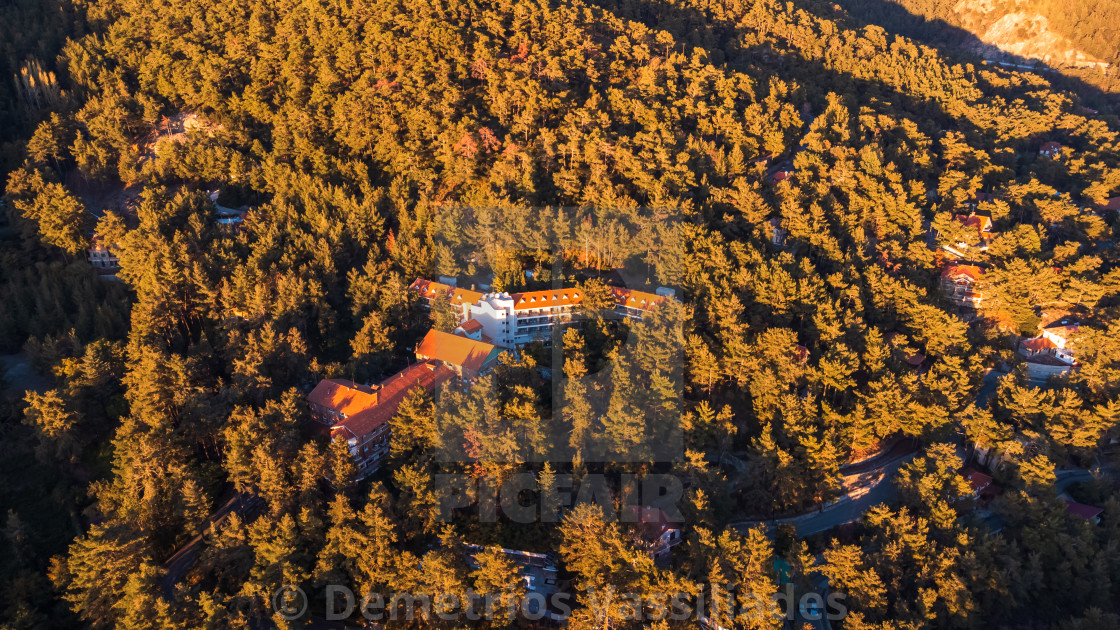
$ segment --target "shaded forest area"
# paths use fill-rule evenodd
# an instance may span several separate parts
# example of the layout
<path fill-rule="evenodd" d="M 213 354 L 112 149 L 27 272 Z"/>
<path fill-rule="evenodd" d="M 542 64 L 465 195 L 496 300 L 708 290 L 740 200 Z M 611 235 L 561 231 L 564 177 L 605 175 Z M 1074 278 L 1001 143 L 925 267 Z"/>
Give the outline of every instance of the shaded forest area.
<path fill-rule="evenodd" d="M 1056 63 L 1043 63 L 1042 68 L 1053 67 L 1055 84 L 1081 93 L 1082 97 L 1094 107 L 1116 111 L 1120 81 L 1116 69 L 1120 59 L 1120 3 L 1110 1 L 1084 2 L 1001 0 L 994 2 L 964 2 L 944 0 L 843 0 L 839 4 L 855 18 L 932 46 L 952 50 L 976 52 L 981 46 L 978 29 L 987 29 L 1008 16 L 1019 21 L 1015 30 L 1000 37 L 1005 47 L 1043 35 L 1033 17 L 1042 17 L 1049 30 L 1089 56 L 1111 66 L 1107 71 L 1094 67 L 1078 67 Z M 1003 56 L 1016 63 L 1030 65 L 1036 63 L 1030 58 L 1011 54 Z M 1044 52 L 1061 57 L 1063 52 L 1055 41 L 1053 49 Z M 1094 88 L 1086 90 L 1082 83 L 1105 92 L 1097 95 Z"/>
<path fill-rule="evenodd" d="M 298 627 L 270 609 L 278 586 L 298 583 L 319 603 L 326 584 L 347 583 L 362 592 L 525 592 L 508 561 L 492 550 L 473 568 L 460 552 L 462 542 L 554 553 L 577 589 L 710 594 L 713 583 L 766 594 L 777 589 L 773 559 L 783 557 L 800 588 L 818 572 L 849 599 L 851 614 L 835 628 L 1110 628 L 1120 625 L 1120 489 L 1104 475 L 1071 491 L 1106 510 L 1098 526 L 1067 515 L 1055 468 L 1117 463 L 1109 444 L 1120 435 L 1120 262 L 1116 213 L 1098 209 L 1120 193 L 1120 145 L 1114 119 L 1086 114 L 1077 97 L 1039 76 L 970 64 L 813 2 L 662 0 L 318 0 L 312 1 L 106 0 L 55 4 L 16 2 L 5 72 L 14 78 L 31 56 L 55 76 L 50 98 L 7 100 L 5 230 L 0 275 L 4 350 L 23 349 L 50 384 L 4 407 L 5 489 L 7 557 L 2 563 L 4 627 L 225 628 Z M 538 377 L 541 348 L 510 358 L 469 392 L 412 396 L 394 417 L 390 465 L 358 484 L 346 446 L 307 436 L 304 394 L 323 377 L 378 379 L 404 365 L 432 318 L 407 288 L 415 278 L 488 267 L 514 287 L 534 234 L 552 234 L 571 250 L 591 242 L 651 286 L 674 286 L 683 300 L 643 323 L 592 320 L 560 338 L 566 361 L 554 370 L 567 413 L 552 414 L 553 389 Z M 674 473 L 687 480 L 685 542 L 663 567 L 629 544 L 633 532 L 589 508 L 569 510 L 561 523 L 480 522 L 475 513 L 442 523 L 435 474 L 465 473 L 497 483 L 523 471 L 538 477 Z M 802 540 L 729 523 L 811 510 L 841 494 L 840 466 L 898 438 L 917 438 L 924 450 L 897 475 L 897 499 L 872 509 L 856 528 Z M 627 338 L 639 340 L 621 382 L 679 420 L 687 449 L 681 461 L 614 464 L 579 458 L 589 440 L 622 450 L 641 413 L 590 415 L 580 408 L 579 378 L 617 357 Z M 996 233 L 987 249 L 969 249 L 991 285 L 979 313 L 964 317 L 938 293 L 945 245 L 969 240 L 953 216 L 978 198 Z M 1083 317 L 1078 370 L 1040 386 L 1031 385 L 1014 345 L 1054 311 Z M 989 507 L 1003 525 L 996 536 L 958 473 L 954 444 L 991 453 L 1003 494 Z M 571 436 L 572 461 L 523 463 L 502 448 L 512 433 Z M 685 348 L 684 398 L 645 384 L 666 376 L 660 350 L 673 341 Z M 638 627 L 622 606 L 594 609 L 581 594 L 572 627 Z M 94 230 L 120 259 L 119 283 L 98 278 L 82 261 Z M 207 532 L 208 516 L 237 492 L 260 496 L 262 505 Z M 200 555 L 184 574 L 170 575 L 163 563 L 186 542 L 205 531 Z M 241 230 L 221 229 L 210 192 L 221 202 L 249 207 Z M 437 452 L 464 446 L 447 435 L 485 444 L 456 465 L 438 461 Z M 1008 369 L 985 408 L 976 402 L 988 368 Z M 720 625 L 778 628 L 761 611 Z M 112 191 L 127 202 L 96 205 L 89 191 Z M 1057 160 L 1038 154 L 1048 140 L 1065 147 Z"/>

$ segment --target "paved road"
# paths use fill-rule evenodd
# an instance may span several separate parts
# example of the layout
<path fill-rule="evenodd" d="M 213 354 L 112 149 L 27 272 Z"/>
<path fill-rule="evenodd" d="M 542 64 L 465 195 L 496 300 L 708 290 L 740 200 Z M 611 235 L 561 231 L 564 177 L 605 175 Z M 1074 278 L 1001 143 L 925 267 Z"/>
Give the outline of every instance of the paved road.
<path fill-rule="evenodd" d="M 763 523 L 773 529 L 778 523 L 791 523 L 795 528 L 798 535 L 803 537 L 831 529 L 838 526 L 856 521 L 870 508 L 881 503 L 889 502 L 897 497 L 893 477 L 900 466 L 909 461 L 915 455 L 911 453 L 886 465 L 882 469 L 883 476 L 867 493 L 857 498 L 843 501 L 816 513 L 803 515 L 794 518 L 771 521 L 746 521 L 730 524 L 736 529 L 745 530 Z"/>
<path fill-rule="evenodd" d="M 1093 479 L 1093 474 L 1090 470 L 1076 469 L 1070 470 L 1059 470 L 1056 474 L 1057 479 L 1056 483 L 1057 489 L 1059 493 L 1064 492 L 1066 488 L 1074 483 L 1088 481 Z"/>
<path fill-rule="evenodd" d="M 877 504 L 892 501 L 896 496 L 893 478 L 899 467 L 920 451 L 920 446 L 916 440 L 903 439 L 894 443 L 888 451 L 864 461 L 841 467 L 841 473 L 845 476 L 859 475 L 870 477 L 881 471 L 883 477 L 868 493 L 855 499 L 847 500 L 823 510 L 812 516 L 804 515 L 791 519 L 780 519 L 776 521 L 745 521 L 730 524 L 733 528 L 743 530 L 766 522 L 772 529 L 777 523 L 792 522 L 800 536 L 807 536 L 858 520 L 866 510 Z M 998 381 L 1006 373 L 991 369 L 986 373 L 981 387 L 977 394 L 978 406 L 985 407 L 989 399 L 998 390 Z M 953 439 L 963 464 L 966 458 L 963 436 L 958 432 Z M 1059 482 L 1067 485 L 1074 481 L 1066 481 L 1059 472 Z M 1065 471 L 1072 474 L 1077 471 Z"/>
<path fill-rule="evenodd" d="M 166 572 L 163 580 L 162 589 L 165 599 L 171 599 L 173 595 L 175 586 L 184 576 L 196 560 L 201 549 L 204 538 L 214 527 L 219 525 L 234 512 L 244 515 L 255 508 L 261 501 L 258 497 L 245 493 L 234 493 L 209 517 L 207 525 L 203 532 L 193 538 L 177 550 L 163 565 Z"/>
<path fill-rule="evenodd" d="M 990 369 L 985 373 L 982 385 L 977 394 L 977 406 L 981 408 L 986 408 L 989 400 L 998 390 L 999 379 L 1008 374 L 995 369 Z"/>
<path fill-rule="evenodd" d="M 815 612 L 808 609 L 802 610 L 800 604 L 800 596 L 794 605 L 796 609 L 792 625 L 786 625 L 794 630 L 801 630 L 807 626 L 815 630 L 830 630 L 831 626 L 827 618 L 828 612 L 827 599 L 829 591 L 827 578 L 819 574 L 815 574 L 812 579 L 813 586 L 811 590 L 820 596 L 820 608 Z M 817 618 L 809 619 L 807 614 Z M 799 591 L 798 595 L 806 594 Z"/>
<path fill-rule="evenodd" d="M 900 467 L 911 459 L 915 454 L 911 454 L 901 459 L 897 459 L 883 469 L 883 479 L 864 496 L 840 503 L 824 511 L 811 516 L 804 515 L 793 519 L 780 519 L 776 522 L 772 521 L 748 521 L 730 524 L 737 529 L 745 530 L 763 523 L 772 528 L 778 523 L 789 522 L 793 524 L 799 536 L 808 536 L 859 520 L 868 509 L 881 503 L 887 503 L 897 498 L 897 491 L 893 482 L 894 475 Z M 1091 471 L 1080 469 L 1056 471 L 1058 493 L 1074 483 L 1088 481 L 1094 477 Z"/>
<path fill-rule="evenodd" d="M 866 460 L 846 465 L 840 467 L 840 473 L 845 476 L 860 474 L 880 470 L 886 466 L 920 450 L 920 443 L 914 438 L 904 438 L 895 441 L 888 450 Z"/>

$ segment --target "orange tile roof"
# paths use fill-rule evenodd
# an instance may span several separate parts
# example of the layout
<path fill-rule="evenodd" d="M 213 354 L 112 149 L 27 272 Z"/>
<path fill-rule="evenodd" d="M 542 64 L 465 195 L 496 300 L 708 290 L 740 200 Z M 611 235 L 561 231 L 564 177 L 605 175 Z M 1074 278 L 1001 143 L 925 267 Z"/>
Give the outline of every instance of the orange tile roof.
<path fill-rule="evenodd" d="M 956 215 L 956 220 L 962 223 L 967 227 L 975 229 L 981 238 L 985 238 L 991 236 L 991 227 L 992 223 L 990 217 L 979 215 Z"/>
<path fill-rule="evenodd" d="M 1034 352 L 1038 352 L 1057 347 L 1051 340 L 1045 337 L 1038 337 L 1027 339 L 1022 341 L 1022 346 Z"/>
<path fill-rule="evenodd" d="M 1114 197 L 1107 200 L 1103 208 L 1109 210 L 1115 210 L 1120 211 L 1120 197 Z"/>
<path fill-rule="evenodd" d="M 793 171 L 787 169 L 783 169 L 775 172 L 769 176 L 770 183 L 775 184 L 779 183 L 783 181 L 793 175 Z"/>
<path fill-rule="evenodd" d="M 472 304 L 480 300 L 484 295 L 480 292 L 464 289 L 420 278 L 418 278 L 410 285 L 410 289 L 419 291 L 423 297 L 432 299 L 442 294 L 448 297 L 452 305 L 457 307 L 466 304 Z"/>
<path fill-rule="evenodd" d="M 465 337 L 435 330 L 430 330 L 416 350 L 417 357 L 436 360 L 459 366 L 464 369 L 478 371 L 490 360 L 492 356 L 498 354 L 498 349 L 493 345 Z"/>
<path fill-rule="evenodd" d="M 322 406 L 346 416 L 351 416 L 376 404 L 378 399 L 377 393 L 370 388 L 344 379 L 330 379 L 321 381 L 307 397 L 308 402 L 314 404 Z"/>
<path fill-rule="evenodd" d="M 956 278 L 963 275 L 975 282 L 979 280 L 983 273 L 982 269 L 973 265 L 949 265 L 941 273 L 941 278 Z"/>
<path fill-rule="evenodd" d="M 560 306 L 572 306 L 580 304 L 582 299 L 579 288 L 567 288 L 524 292 L 510 294 L 509 298 L 514 302 L 514 311 L 521 311 L 539 308 L 548 308 Z M 434 298 L 442 292 L 451 296 L 451 303 L 456 306 L 466 303 L 475 303 L 483 298 L 484 294 L 474 291 L 459 289 L 433 281 L 417 278 L 409 288 L 422 292 L 423 297 Z M 650 293 L 617 287 L 611 287 L 616 304 L 646 310 L 663 302 L 668 298 Z"/>
<path fill-rule="evenodd" d="M 388 422 L 395 414 L 398 408 L 410 391 L 416 387 L 421 387 L 428 391 L 432 391 L 456 377 L 455 371 L 437 362 L 425 361 L 410 366 L 379 384 L 376 389 L 377 401 L 371 406 L 358 412 L 331 428 L 332 436 L 341 436 L 345 439 L 352 437 L 359 438 L 377 429 Z"/>
<path fill-rule="evenodd" d="M 514 302 L 514 310 L 526 310 L 536 308 L 577 305 L 583 300 L 578 288 L 571 288 L 517 293 L 510 295 Z"/>
<path fill-rule="evenodd" d="M 571 288 L 520 293 L 511 295 L 515 310 L 526 310 L 536 308 L 577 305 L 583 301 L 578 288 Z M 648 310 L 669 298 L 645 292 L 618 287 L 610 287 L 616 304 L 643 310 Z"/>
<path fill-rule="evenodd" d="M 611 287 L 616 300 L 616 303 L 620 305 L 643 310 L 648 310 L 658 305 L 668 298 L 645 292 L 615 287 Z"/>
<path fill-rule="evenodd" d="M 809 352 L 808 348 L 799 344 L 794 346 L 794 355 L 800 363 L 804 363 L 808 360 L 809 356 Z"/>
<path fill-rule="evenodd" d="M 483 330 L 483 326 L 478 320 L 474 319 L 470 319 L 465 322 L 459 326 L 459 330 L 460 329 L 469 334 Z"/>

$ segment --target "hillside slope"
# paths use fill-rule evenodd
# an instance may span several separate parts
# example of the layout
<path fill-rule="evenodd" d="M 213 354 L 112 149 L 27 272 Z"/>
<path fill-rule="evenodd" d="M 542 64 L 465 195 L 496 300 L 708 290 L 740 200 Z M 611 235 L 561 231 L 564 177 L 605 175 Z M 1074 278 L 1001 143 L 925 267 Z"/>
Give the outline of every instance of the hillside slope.
<path fill-rule="evenodd" d="M 1116 65 L 1120 57 L 1120 4 L 1114 1 L 1072 3 L 1055 0 L 843 0 L 839 3 L 855 17 L 930 44 L 955 48 L 999 63 L 1028 66 L 1040 63 L 1111 92 L 1116 92 Z"/>
<path fill-rule="evenodd" d="M 980 41 L 974 51 L 990 59 L 1002 60 L 1007 57 L 1042 61 L 1051 65 L 1082 67 L 1097 65 L 1107 66 L 1108 62 L 1098 58 L 1080 48 L 1080 44 L 1056 29 L 1047 16 L 1038 12 L 1036 7 L 1023 2 L 1009 3 L 999 3 L 988 0 L 975 1 L 963 0 L 953 8 L 964 28 L 977 36 Z"/>

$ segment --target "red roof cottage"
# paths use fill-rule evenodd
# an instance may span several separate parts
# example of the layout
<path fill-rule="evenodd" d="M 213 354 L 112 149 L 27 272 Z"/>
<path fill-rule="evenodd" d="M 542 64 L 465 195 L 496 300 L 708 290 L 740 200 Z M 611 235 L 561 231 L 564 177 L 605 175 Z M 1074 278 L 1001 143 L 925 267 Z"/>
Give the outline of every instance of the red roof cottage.
<path fill-rule="evenodd" d="M 1082 518 L 1093 523 L 1099 523 L 1101 514 L 1103 513 L 1103 509 L 1088 505 L 1079 503 L 1070 499 L 1066 499 L 1067 511 L 1070 515 Z"/>
<path fill-rule="evenodd" d="M 978 248 L 982 251 L 987 249 L 994 234 L 992 230 L 992 221 L 990 216 L 979 214 L 973 212 L 968 214 L 956 214 L 954 219 L 976 233 L 978 237 Z M 968 243 L 958 242 L 957 247 L 965 251 L 968 247 Z"/>
<path fill-rule="evenodd" d="M 632 523 L 633 541 L 637 547 L 646 551 L 652 559 L 656 560 L 668 554 L 671 548 L 682 542 L 681 523 L 670 520 L 667 514 L 659 508 L 644 506 L 628 506 L 624 514 L 624 521 Z"/>
<path fill-rule="evenodd" d="M 946 267 L 941 274 L 941 289 L 946 298 L 959 306 L 973 308 L 978 308 L 983 298 L 981 277 L 983 277 L 983 270 L 977 266 L 969 265 L 958 265 L 954 264 Z"/>
<path fill-rule="evenodd" d="M 977 497 L 992 484 L 993 480 L 991 476 L 971 468 L 967 468 L 961 471 L 961 474 L 970 485 L 972 496 Z"/>
<path fill-rule="evenodd" d="M 1054 159 L 1060 157 L 1065 147 L 1059 143 L 1054 141 L 1048 141 L 1041 146 L 1039 152 L 1040 155 L 1047 158 Z"/>

